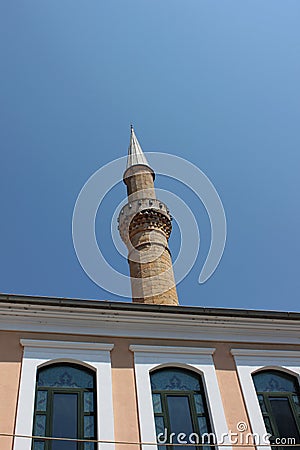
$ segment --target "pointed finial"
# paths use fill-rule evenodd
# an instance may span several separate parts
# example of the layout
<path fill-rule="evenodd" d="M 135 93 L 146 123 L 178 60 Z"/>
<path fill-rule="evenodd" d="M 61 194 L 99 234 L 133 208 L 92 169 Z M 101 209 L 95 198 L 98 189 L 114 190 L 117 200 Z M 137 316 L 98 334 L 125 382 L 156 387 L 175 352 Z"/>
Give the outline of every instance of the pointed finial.
<path fill-rule="evenodd" d="M 145 165 L 149 167 L 150 167 L 146 158 L 138 141 L 134 131 L 133 125 L 131 123 L 131 129 L 130 144 L 128 150 L 128 154 L 126 170 L 130 167 L 134 165 Z"/>

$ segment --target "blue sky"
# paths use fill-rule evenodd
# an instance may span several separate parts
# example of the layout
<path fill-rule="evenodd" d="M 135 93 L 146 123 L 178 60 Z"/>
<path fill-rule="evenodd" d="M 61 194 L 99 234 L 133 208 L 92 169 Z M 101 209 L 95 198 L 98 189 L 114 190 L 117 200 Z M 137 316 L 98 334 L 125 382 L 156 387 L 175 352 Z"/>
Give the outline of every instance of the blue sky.
<path fill-rule="evenodd" d="M 209 220 L 204 208 L 188 188 L 164 177 L 158 177 L 156 186 L 176 193 L 186 202 L 195 214 L 201 233 L 201 247 L 195 266 L 178 287 L 180 304 L 188 305 L 290 310 L 299 311 L 300 276 L 299 269 L 300 115 L 300 4 L 299 0 L 106 0 L 15 0 L 0 2 L 0 32 L 1 72 L 0 89 L 1 195 L 1 256 L 0 291 L 5 293 L 118 300 L 122 299 L 101 289 L 90 280 L 80 267 L 73 248 L 71 230 L 72 213 L 77 196 L 86 180 L 103 165 L 127 153 L 130 123 L 134 123 L 137 135 L 144 150 L 171 153 L 191 161 L 203 170 L 217 189 L 225 208 L 228 225 L 227 245 L 221 263 L 212 277 L 203 285 L 198 284 L 198 276 L 207 254 L 211 238 Z M 116 252 L 110 237 L 111 215 L 125 195 L 125 186 L 120 182 L 108 195 L 97 215 L 97 239 L 112 266 L 128 274 L 127 261 Z M 169 244 L 175 258 L 179 247 L 179 232 L 176 224 Z"/>

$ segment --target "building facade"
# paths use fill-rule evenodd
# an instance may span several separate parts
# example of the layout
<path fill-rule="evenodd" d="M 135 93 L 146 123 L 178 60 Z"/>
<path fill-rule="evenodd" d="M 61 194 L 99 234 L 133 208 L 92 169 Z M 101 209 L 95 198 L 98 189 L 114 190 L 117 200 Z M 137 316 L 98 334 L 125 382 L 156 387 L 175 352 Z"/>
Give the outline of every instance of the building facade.
<path fill-rule="evenodd" d="M 47 416 L 47 405 L 42 405 L 41 411 L 37 411 L 38 374 L 41 369 L 63 364 L 90 370 L 94 376 L 93 392 L 94 402 L 92 420 L 94 428 L 86 433 L 103 442 L 98 448 L 126 450 L 136 449 L 155 450 L 156 431 L 164 432 L 160 429 L 163 421 L 170 421 L 162 407 L 152 402 L 153 394 L 157 400 L 176 384 L 173 397 L 191 398 L 191 393 L 180 392 L 180 370 L 185 370 L 201 379 L 199 394 L 203 395 L 202 429 L 214 432 L 218 438 L 230 431 L 237 434 L 242 423 L 248 432 L 263 436 L 267 431 L 284 436 L 288 433 L 297 437 L 299 422 L 299 397 L 298 388 L 300 371 L 299 314 L 270 312 L 135 304 L 126 303 L 13 296 L 1 295 L 0 300 L 1 315 L 0 352 L 0 401 L 1 450 L 25 450 L 49 448 L 42 444 L 32 447 L 32 435 L 47 436 L 46 421 L 53 420 Z M 151 375 L 166 368 L 174 372 L 164 389 L 151 383 Z M 284 404 L 284 422 L 279 422 L 275 401 Z M 255 375 L 266 373 L 266 386 L 260 381 L 256 390 Z M 272 395 L 270 402 L 262 408 L 262 398 L 267 396 Z M 77 390 L 66 382 L 63 392 Z M 284 425 L 289 425 L 293 420 L 296 427 L 290 426 L 285 433 Z M 193 419 L 200 419 L 193 409 Z M 59 446 L 48 447 L 64 449 L 61 441 Z M 34 423 L 38 415 L 42 422 Z M 68 378 L 68 369 L 63 375 Z M 23 437 L 9 437 L 14 434 Z"/>
<path fill-rule="evenodd" d="M 121 235 L 128 248 L 128 256 L 132 281 L 133 303 L 6 295 L 0 295 L 0 450 L 157 450 L 209 448 L 216 446 L 238 447 L 247 444 L 258 447 L 267 444 L 268 432 L 277 446 L 300 444 L 300 394 L 299 387 L 300 365 L 300 314 L 292 313 L 179 306 L 168 243 L 171 230 L 171 222 L 168 208 L 156 198 L 153 184 L 154 172 L 149 166 L 132 129 L 127 168 L 124 177 L 128 192 L 128 203 L 120 213 L 119 226 Z"/>

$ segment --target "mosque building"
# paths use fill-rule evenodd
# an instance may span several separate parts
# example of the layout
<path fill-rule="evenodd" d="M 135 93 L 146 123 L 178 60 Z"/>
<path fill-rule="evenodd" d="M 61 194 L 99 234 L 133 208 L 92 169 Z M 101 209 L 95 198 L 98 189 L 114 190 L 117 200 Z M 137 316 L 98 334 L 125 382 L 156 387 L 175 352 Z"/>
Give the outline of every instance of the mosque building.
<path fill-rule="evenodd" d="M 168 241 L 172 230 L 170 213 L 167 206 L 156 196 L 154 185 L 155 173 L 149 165 L 132 127 L 127 164 L 123 177 L 129 201 L 119 213 L 119 233 L 127 247 L 132 290 L 132 302 L 97 301 L 0 294 L 0 450 L 155 450 L 212 449 L 227 445 L 226 450 L 244 444 L 271 449 L 267 439 L 270 435 L 273 448 L 300 444 L 300 313 L 181 306 L 177 293 Z"/>

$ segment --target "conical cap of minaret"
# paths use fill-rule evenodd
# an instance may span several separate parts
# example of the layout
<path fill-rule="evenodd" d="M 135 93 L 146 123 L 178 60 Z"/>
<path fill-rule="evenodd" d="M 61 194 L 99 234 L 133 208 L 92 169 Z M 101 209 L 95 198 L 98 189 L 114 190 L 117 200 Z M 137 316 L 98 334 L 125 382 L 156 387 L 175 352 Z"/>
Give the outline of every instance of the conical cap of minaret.
<path fill-rule="evenodd" d="M 127 193 L 130 200 L 144 197 L 155 198 L 154 181 L 155 176 L 154 172 L 150 166 L 137 138 L 135 134 L 133 126 L 131 125 L 130 143 L 129 145 L 128 152 L 126 169 L 123 176 L 123 180 L 127 187 Z"/>
<path fill-rule="evenodd" d="M 126 170 L 136 165 L 144 165 L 150 167 L 137 138 L 135 134 L 133 126 L 131 124 L 131 129 L 130 142 L 128 150 L 128 154 L 127 161 Z"/>

